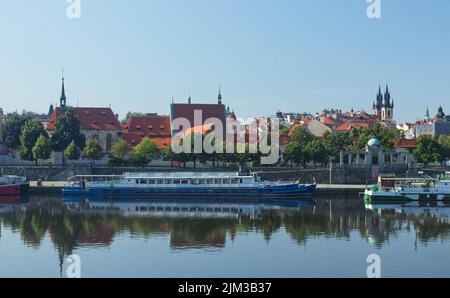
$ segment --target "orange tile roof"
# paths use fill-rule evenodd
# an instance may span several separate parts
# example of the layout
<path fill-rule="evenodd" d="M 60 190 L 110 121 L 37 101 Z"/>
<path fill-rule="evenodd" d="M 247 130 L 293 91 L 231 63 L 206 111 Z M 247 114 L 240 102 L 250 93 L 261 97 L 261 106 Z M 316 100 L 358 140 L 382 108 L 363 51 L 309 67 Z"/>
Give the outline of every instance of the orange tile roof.
<path fill-rule="evenodd" d="M 193 133 L 197 133 L 203 135 L 207 134 L 211 129 L 212 129 L 213 125 L 212 123 L 207 123 L 205 124 L 200 126 L 192 127 L 184 131 L 181 137 L 180 138 L 182 139 L 186 137 L 191 135 Z"/>
<path fill-rule="evenodd" d="M 396 148 L 408 148 L 413 149 L 417 147 L 416 139 L 400 139 L 395 145 Z"/>
<path fill-rule="evenodd" d="M 369 127 L 369 123 L 363 122 L 346 122 L 336 128 L 335 131 L 341 132 L 350 131 L 354 128 L 364 127 L 368 128 Z"/>
<path fill-rule="evenodd" d="M 291 128 L 288 134 L 289 138 L 290 137 L 295 133 L 298 128 L 305 127 L 305 124 L 293 124 L 295 125 L 291 126 Z"/>
<path fill-rule="evenodd" d="M 150 136 L 139 133 L 128 132 L 124 132 L 122 135 L 123 140 L 124 140 L 129 144 L 132 146 L 136 146 L 137 145 L 146 137 L 150 138 L 151 140 L 155 142 L 155 143 L 160 150 L 164 149 L 171 144 L 171 138 L 170 136 L 166 137 L 158 137 Z"/>
<path fill-rule="evenodd" d="M 326 124 L 327 125 L 333 125 L 337 122 L 335 120 L 331 118 L 326 116 L 327 115 L 322 115 L 318 117 L 322 119 L 322 123 Z"/>

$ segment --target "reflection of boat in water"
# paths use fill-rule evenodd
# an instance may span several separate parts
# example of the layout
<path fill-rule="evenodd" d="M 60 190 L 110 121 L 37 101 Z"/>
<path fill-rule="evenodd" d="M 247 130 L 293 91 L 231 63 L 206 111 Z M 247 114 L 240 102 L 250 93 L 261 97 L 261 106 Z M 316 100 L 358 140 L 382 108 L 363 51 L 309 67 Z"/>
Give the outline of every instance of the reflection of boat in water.
<path fill-rule="evenodd" d="M 366 203 L 393 203 L 413 201 L 450 201 L 450 180 L 439 180 L 432 178 L 386 178 L 380 177 L 378 184 L 366 189 L 364 198 Z"/>
<path fill-rule="evenodd" d="M 0 214 L 3 214 L 13 212 L 19 209 L 25 208 L 25 204 L 22 204 L 22 202 L 21 197 L 17 196 L 0 196 Z"/>
<path fill-rule="evenodd" d="M 393 215 L 412 215 L 416 216 L 425 215 L 431 215 L 441 220 L 446 221 L 450 221 L 450 204 L 443 202 L 431 202 L 427 203 L 413 202 L 402 204 L 367 204 L 366 207 L 367 210 L 371 210 L 376 212 L 380 215 L 392 214 Z"/>
<path fill-rule="evenodd" d="M 303 206 L 314 206 L 315 203 L 313 199 L 295 200 L 276 200 L 268 199 L 264 200 L 248 201 L 200 200 L 185 199 L 181 200 L 127 200 L 113 201 L 109 200 L 69 199 L 63 199 L 69 210 L 78 213 L 118 213 L 126 217 L 166 217 L 189 218 L 237 218 L 240 216 L 245 216 L 258 217 L 263 211 L 275 210 L 280 212 L 287 211 L 294 211 L 298 210 Z"/>
<path fill-rule="evenodd" d="M 235 172 L 231 173 L 224 173 L 216 172 L 212 173 L 204 172 L 200 173 L 180 172 L 175 172 L 171 173 L 126 173 L 120 176 L 76 176 L 69 179 L 69 185 L 65 186 L 62 193 L 66 196 L 131 197 L 178 197 L 182 196 L 193 197 L 253 197 L 264 197 L 311 196 L 316 189 L 316 185 L 310 184 L 271 182 L 264 182 L 258 177 L 256 173 L 246 175 Z"/>

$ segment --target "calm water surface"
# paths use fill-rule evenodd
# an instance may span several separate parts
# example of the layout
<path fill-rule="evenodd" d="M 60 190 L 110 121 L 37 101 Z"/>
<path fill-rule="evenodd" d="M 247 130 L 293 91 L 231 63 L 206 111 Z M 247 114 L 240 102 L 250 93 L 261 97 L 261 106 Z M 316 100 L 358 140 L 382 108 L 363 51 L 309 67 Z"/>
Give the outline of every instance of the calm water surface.
<path fill-rule="evenodd" d="M 59 198 L 32 197 L 24 201 L 17 198 L 0 198 L 0 277 L 57 277 L 66 275 L 67 255 L 78 254 L 81 258 L 81 273 L 83 277 L 342 277 L 366 277 L 368 254 L 378 254 L 382 261 L 381 269 L 383 277 L 439 276 L 450 277 L 450 206 L 365 206 L 361 200 L 319 199 L 321 200 L 216 202 L 185 200 L 173 201 L 163 200 L 103 201 L 63 200 Z"/>

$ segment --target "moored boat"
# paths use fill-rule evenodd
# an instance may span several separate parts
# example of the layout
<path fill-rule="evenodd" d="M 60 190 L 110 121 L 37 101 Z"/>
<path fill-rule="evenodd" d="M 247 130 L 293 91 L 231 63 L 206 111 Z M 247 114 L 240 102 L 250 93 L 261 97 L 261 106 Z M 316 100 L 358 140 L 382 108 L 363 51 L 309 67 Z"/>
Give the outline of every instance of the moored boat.
<path fill-rule="evenodd" d="M 29 183 L 25 177 L 15 176 L 0 176 L 0 196 L 14 196 L 26 194 L 28 192 L 29 184 Z"/>
<path fill-rule="evenodd" d="M 378 184 L 370 187 L 365 190 L 364 200 L 367 204 L 375 202 L 378 203 L 392 203 L 414 201 L 443 201 L 450 200 L 450 179 L 439 180 L 432 178 L 384 178 L 380 177 Z"/>
<path fill-rule="evenodd" d="M 261 181 L 260 177 L 255 173 L 250 174 L 207 172 L 198 173 L 186 172 L 176 172 L 172 173 L 128 173 L 118 176 L 76 176 L 69 179 L 69 184 L 63 188 L 63 196 L 103 196 L 132 197 L 146 197 L 150 196 L 171 197 L 187 196 L 192 197 L 275 197 L 298 196 L 310 196 L 315 192 L 316 184 L 301 184 L 298 182 L 285 183 L 277 182 L 267 182 Z"/>

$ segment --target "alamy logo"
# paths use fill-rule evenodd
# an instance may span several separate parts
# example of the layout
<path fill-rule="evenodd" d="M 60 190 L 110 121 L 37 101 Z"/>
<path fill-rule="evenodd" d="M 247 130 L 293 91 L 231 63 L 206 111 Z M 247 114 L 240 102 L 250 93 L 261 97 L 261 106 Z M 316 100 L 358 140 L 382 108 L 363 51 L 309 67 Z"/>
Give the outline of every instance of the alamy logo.
<path fill-rule="evenodd" d="M 69 264 L 66 271 L 66 274 L 68 278 L 81 278 L 81 260 L 80 256 L 76 254 L 73 254 L 67 257 L 67 263 Z"/>
<path fill-rule="evenodd" d="M 224 129 L 224 123 L 219 118 L 209 118 L 203 121 L 202 110 L 195 110 L 193 127 L 188 119 L 181 117 L 175 118 L 172 124 L 172 128 L 175 133 L 171 143 L 171 149 L 176 154 L 203 154 L 201 153 L 210 154 L 236 154 L 260 154 L 260 164 L 276 164 L 279 160 L 279 120 L 275 118 L 250 119 L 246 121 L 242 119 L 237 120 L 231 118 L 227 119 Z"/>
<path fill-rule="evenodd" d="M 69 4 L 66 11 L 66 14 L 69 19 L 80 19 L 81 17 L 81 0 L 67 0 L 65 1 Z"/>
<path fill-rule="evenodd" d="M 367 257 L 367 263 L 369 263 L 370 264 L 367 269 L 367 277 L 370 278 L 381 278 L 381 259 L 379 255 L 375 254 L 372 254 Z"/>
<path fill-rule="evenodd" d="M 380 19 L 381 17 L 381 0 L 367 0 L 367 3 L 369 3 L 369 5 L 367 9 L 367 14 L 368 18 L 373 19 Z"/>

